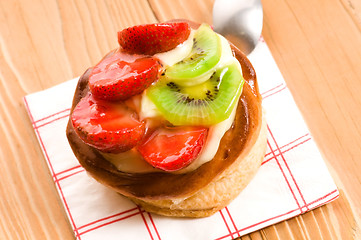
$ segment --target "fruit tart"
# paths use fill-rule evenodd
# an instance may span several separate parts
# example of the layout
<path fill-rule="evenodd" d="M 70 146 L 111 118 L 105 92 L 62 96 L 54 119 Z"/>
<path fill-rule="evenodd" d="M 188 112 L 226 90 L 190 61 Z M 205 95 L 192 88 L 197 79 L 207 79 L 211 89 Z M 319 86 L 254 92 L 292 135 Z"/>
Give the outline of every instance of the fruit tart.
<path fill-rule="evenodd" d="M 261 105 L 261 98 L 258 88 L 255 71 L 246 56 L 223 37 L 213 31 L 209 25 L 182 20 L 169 22 L 134 26 L 118 32 L 119 47 L 109 53 L 97 64 L 88 70 L 80 77 L 75 93 L 66 133 L 72 150 L 82 166 L 93 178 L 128 198 L 148 211 L 168 216 L 185 217 L 204 217 L 209 216 L 229 204 L 246 186 L 258 170 L 266 149 L 266 124 Z"/>

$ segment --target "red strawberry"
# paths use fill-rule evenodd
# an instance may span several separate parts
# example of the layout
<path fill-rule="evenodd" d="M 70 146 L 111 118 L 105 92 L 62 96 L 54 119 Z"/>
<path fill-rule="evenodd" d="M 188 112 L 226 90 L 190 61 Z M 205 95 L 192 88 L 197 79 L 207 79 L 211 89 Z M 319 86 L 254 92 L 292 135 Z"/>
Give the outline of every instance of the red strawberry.
<path fill-rule="evenodd" d="M 172 23 L 164 23 L 141 25 L 131 27 L 118 32 L 118 41 L 121 47 L 125 50 L 131 53 L 152 55 L 157 53 L 164 52 L 170 50 L 174 48 L 178 45 L 186 40 L 189 36 L 190 32 L 190 28 L 188 23 L 184 22 L 174 22 Z"/>
<path fill-rule="evenodd" d="M 87 96 L 81 99 L 74 109 L 71 116 L 71 120 L 74 128 L 79 137 L 87 144 L 101 151 L 115 153 L 127 151 L 137 145 L 143 136 L 145 131 L 145 124 L 137 119 L 137 115 L 123 104 L 94 99 L 93 95 L 89 94 Z"/>
<path fill-rule="evenodd" d="M 208 130 L 207 128 L 199 127 L 171 127 L 167 128 L 159 128 L 157 129 L 137 147 L 144 159 L 154 167 L 167 171 L 174 171 L 179 170 L 189 165 L 199 154 L 205 142 L 207 136 Z"/>
<path fill-rule="evenodd" d="M 147 57 L 127 54 L 123 52 L 118 52 L 113 55 L 100 61 L 93 69 L 91 74 L 89 77 L 89 87 L 94 96 L 100 99 L 115 101 L 127 99 L 142 92 L 151 85 L 154 81 L 158 79 L 161 65 L 158 59 L 153 57 Z"/>

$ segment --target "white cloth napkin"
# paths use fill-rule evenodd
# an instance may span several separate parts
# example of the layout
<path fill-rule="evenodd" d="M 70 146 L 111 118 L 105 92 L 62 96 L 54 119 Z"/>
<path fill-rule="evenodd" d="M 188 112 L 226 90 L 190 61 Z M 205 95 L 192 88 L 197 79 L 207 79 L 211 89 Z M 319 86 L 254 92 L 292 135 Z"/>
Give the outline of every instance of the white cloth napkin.
<path fill-rule="evenodd" d="M 46 90 L 28 95 L 24 99 L 25 104 L 57 189 L 77 239 L 89 240 L 94 239 L 205 239 L 232 239 L 278 222 L 298 215 L 336 199 L 340 195 L 308 130 L 301 115 L 265 42 L 261 38 L 258 45 L 249 57 L 256 70 L 268 124 L 268 149 L 262 165 L 256 176 L 243 192 L 228 206 L 210 217 L 198 219 L 182 219 L 163 217 L 148 213 L 128 200 L 98 183 L 86 174 L 74 156 L 66 138 L 65 131 L 74 92 L 78 79 L 71 80 Z"/>

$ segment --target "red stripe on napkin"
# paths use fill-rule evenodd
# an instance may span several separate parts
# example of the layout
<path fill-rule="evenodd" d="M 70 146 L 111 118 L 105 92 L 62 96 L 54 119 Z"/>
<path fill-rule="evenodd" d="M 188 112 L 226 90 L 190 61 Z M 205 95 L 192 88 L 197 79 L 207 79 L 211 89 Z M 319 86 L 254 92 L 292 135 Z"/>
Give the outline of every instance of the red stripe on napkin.
<path fill-rule="evenodd" d="M 76 229 L 77 229 L 73 218 L 68 205 L 65 197 L 61 187 L 58 181 L 55 181 L 56 185 L 57 186 L 59 191 L 65 207 L 68 215 L 70 219 L 72 225 L 75 232 L 76 237 L 80 240 L 81 240 L 79 233 Z M 55 176 L 55 180 L 57 180 L 57 178 L 54 172 L 54 169 L 51 162 L 43 141 L 39 132 L 37 128 L 34 128 L 35 131 L 39 140 L 40 144 L 45 156 L 51 171 L 52 175 Z M 35 122 L 29 107 L 26 97 L 24 97 L 24 102 L 30 118 L 32 123 L 34 123 Z"/>

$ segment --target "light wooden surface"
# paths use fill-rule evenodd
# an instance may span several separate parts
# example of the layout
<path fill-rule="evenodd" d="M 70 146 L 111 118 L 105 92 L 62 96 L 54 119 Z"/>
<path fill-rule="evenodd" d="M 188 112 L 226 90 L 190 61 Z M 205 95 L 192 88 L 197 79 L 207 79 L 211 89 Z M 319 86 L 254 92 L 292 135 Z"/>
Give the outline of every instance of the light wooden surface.
<path fill-rule="evenodd" d="M 106 53 L 117 46 L 116 31 L 131 25 L 167 20 L 173 18 L 186 18 L 201 22 L 211 23 L 212 0 L 109 0 L 105 1 L 97 0 L 0 0 L 0 239 L 70 239 L 74 238 L 39 146 L 22 102 L 24 95 L 47 88 L 79 75 L 89 66 L 95 63 Z M 264 7 L 264 26 L 263 35 L 312 133 L 341 192 L 340 198 L 332 203 L 300 216 L 242 237 L 244 239 L 361 239 L 361 233 L 361 74 L 361 0 L 262 0 Z"/>

